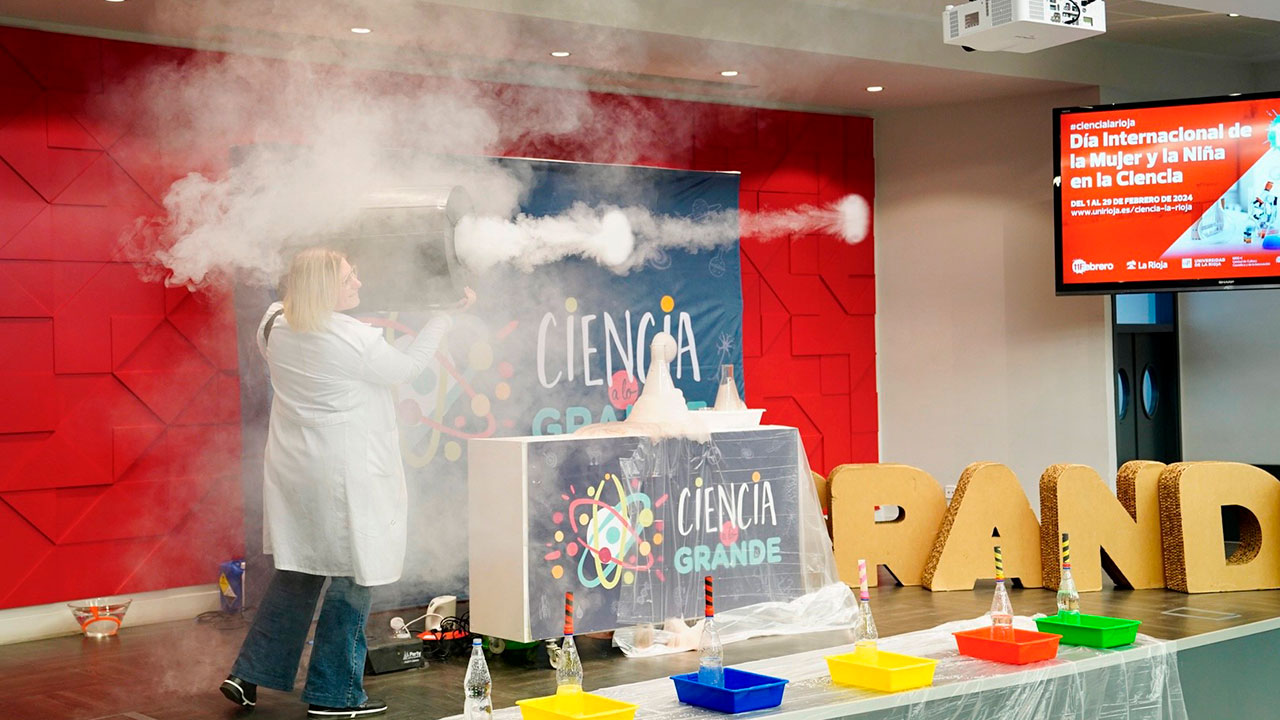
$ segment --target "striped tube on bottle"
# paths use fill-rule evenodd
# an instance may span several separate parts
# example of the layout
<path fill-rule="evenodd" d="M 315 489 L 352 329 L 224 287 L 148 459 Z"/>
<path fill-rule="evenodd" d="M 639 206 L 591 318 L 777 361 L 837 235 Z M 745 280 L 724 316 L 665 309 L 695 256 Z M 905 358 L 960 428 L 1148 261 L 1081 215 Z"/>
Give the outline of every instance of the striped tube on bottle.
<path fill-rule="evenodd" d="M 705 617 L 713 617 L 715 613 L 714 608 L 713 580 L 711 576 L 706 576 L 704 580 L 704 596 L 705 606 L 704 613 Z"/>

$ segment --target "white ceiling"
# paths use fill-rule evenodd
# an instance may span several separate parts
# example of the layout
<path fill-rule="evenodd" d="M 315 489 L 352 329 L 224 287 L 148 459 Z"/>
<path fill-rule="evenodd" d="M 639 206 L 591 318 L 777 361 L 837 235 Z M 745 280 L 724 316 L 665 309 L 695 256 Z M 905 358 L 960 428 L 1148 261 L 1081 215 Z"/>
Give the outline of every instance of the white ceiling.
<path fill-rule="evenodd" d="M 968 53 L 942 43 L 940 16 L 946 0 L 439 0 L 125 0 L 0 0 L 0 24 L 151 42 L 429 73 L 452 73 L 470 77 L 774 106 L 862 112 L 1015 95 L 1066 87 L 1099 85 L 1155 95 L 1205 94 L 1194 89 L 1240 80 L 1222 91 L 1258 89 L 1243 84 L 1255 65 L 1280 57 L 1280 0 L 1178 0 L 1181 6 L 1137 0 L 1107 0 L 1107 35 L 1034 54 Z M 551 49 L 571 49 L 573 56 L 560 61 L 547 55 Z M 369 35 L 352 35 L 351 26 L 372 27 Z M 886 92 L 867 94 L 867 85 L 884 85 Z M 739 70 L 738 78 L 721 78 L 724 69 Z M 1228 18 L 1226 11 L 1239 11 L 1244 17 Z"/>
<path fill-rule="evenodd" d="M 1183 7 L 1218 13 L 1237 13 L 1245 17 L 1273 20 L 1280 21 L 1280 4 L 1273 0 L 1180 0 L 1176 4 L 1162 0 L 1162 4 L 1178 5 Z"/>

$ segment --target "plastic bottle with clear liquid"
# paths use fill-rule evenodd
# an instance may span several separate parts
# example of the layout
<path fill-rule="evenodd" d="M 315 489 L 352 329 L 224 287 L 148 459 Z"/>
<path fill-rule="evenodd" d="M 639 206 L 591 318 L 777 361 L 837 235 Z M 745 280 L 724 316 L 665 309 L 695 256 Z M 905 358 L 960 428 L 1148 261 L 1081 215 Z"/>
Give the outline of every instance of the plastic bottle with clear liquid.
<path fill-rule="evenodd" d="M 878 634 L 870 605 L 866 563 L 865 559 L 859 559 L 859 613 L 855 625 L 855 655 L 867 662 L 875 662 L 877 655 Z"/>
<path fill-rule="evenodd" d="M 701 639 L 698 652 L 699 656 L 698 682 L 705 685 L 724 687 L 723 648 L 713 615 L 707 615 L 704 619 Z"/>
<path fill-rule="evenodd" d="M 1011 602 L 1006 588 L 1001 548 L 998 544 L 994 549 L 996 583 L 989 615 L 992 623 L 992 637 L 997 640 L 1012 641 L 1014 637 L 1012 624 L 1013 618 L 1013 612 Z"/>
<path fill-rule="evenodd" d="M 570 591 L 565 593 L 563 639 L 560 649 L 555 654 L 555 664 L 557 684 L 556 703 L 557 713 L 568 715 L 581 715 L 583 710 L 583 670 L 573 637 L 574 620 L 573 595 Z"/>
<path fill-rule="evenodd" d="M 572 635 L 566 634 L 558 653 L 558 663 L 556 667 L 557 691 L 557 708 L 562 714 L 575 715 L 582 715 L 583 673 L 581 661 Z"/>
<path fill-rule="evenodd" d="M 704 619 L 698 651 L 699 659 L 698 683 L 718 687 L 724 687 L 723 648 L 717 626 L 715 622 L 713 576 L 704 576 Z"/>
<path fill-rule="evenodd" d="M 491 695 L 492 685 L 491 676 L 487 667 L 480 638 L 473 638 L 472 651 L 464 679 L 464 717 L 468 720 L 492 720 L 493 715 Z"/>
<path fill-rule="evenodd" d="M 863 595 L 859 601 L 859 613 L 855 626 L 855 655 L 872 663 L 877 655 L 878 633 L 872 613 L 868 595 Z"/>
<path fill-rule="evenodd" d="M 1080 614 L 1080 599 L 1071 572 L 1071 566 L 1069 550 L 1069 533 L 1062 533 L 1062 553 L 1061 576 L 1057 596 L 1058 616 L 1063 622 L 1078 623 Z"/>
<path fill-rule="evenodd" d="M 1013 612 L 1011 602 L 1006 587 L 1004 578 L 997 578 L 990 613 L 992 625 L 992 639 L 1013 641 Z"/>

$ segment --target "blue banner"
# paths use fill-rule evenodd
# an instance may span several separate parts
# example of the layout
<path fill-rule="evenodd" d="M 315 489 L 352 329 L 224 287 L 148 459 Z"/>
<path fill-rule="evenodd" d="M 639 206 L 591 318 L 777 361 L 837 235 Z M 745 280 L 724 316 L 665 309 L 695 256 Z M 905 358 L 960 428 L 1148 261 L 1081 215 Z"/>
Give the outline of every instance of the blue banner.
<path fill-rule="evenodd" d="M 671 366 L 673 379 L 693 408 L 714 402 L 721 364 L 733 364 L 741 384 L 742 305 L 739 254 L 736 242 L 707 252 L 669 251 L 653 254 L 645 265 L 621 276 L 591 260 L 567 259 L 526 272 L 502 266 L 472 281 L 479 298 L 473 310 L 459 319 L 440 362 L 402 390 L 398 399 L 411 508 L 409 551 L 403 581 L 379 591 L 378 606 L 413 605 L 441 593 L 467 594 L 466 441 L 471 438 L 570 433 L 586 424 L 622 420 L 641 389 L 654 335 L 664 330 L 677 339 L 678 354 Z M 500 162 L 533 181 L 521 209 L 530 216 L 554 216 L 577 204 L 645 207 L 655 215 L 694 218 L 737 207 L 738 177 L 731 174 L 505 159 Z M 422 319 L 392 316 L 385 319 L 391 327 L 417 327 Z"/>

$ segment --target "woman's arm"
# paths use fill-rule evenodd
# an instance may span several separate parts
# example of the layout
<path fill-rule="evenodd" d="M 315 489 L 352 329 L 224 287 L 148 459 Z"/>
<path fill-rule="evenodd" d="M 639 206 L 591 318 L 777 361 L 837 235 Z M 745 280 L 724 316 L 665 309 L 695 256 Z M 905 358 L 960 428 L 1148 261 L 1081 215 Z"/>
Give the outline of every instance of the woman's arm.
<path fill-rule="evenodd" d="M 255 334 L 256 344 L 263 357 L 266 358 L 266 353 L 267 345 L 264 333 L 265 328 L 268 321 L 272 321 L 277 312 L 283 309 L 283 302 L 276 301 L 270 304 L 259 323 Z"/>
<path fill-rule="evenodd" d="M 421 373 L 434 356 L 444 336 L 452 325 L 452 317 L 439 312 L 422 328 L 413 342 L 406 351 L 400 351 L 384 339 L 380 335 L 366 346 L 363 352 L 359 372 L 361 379 L 374 383 L 392 385 L 408 382 Z"/>

